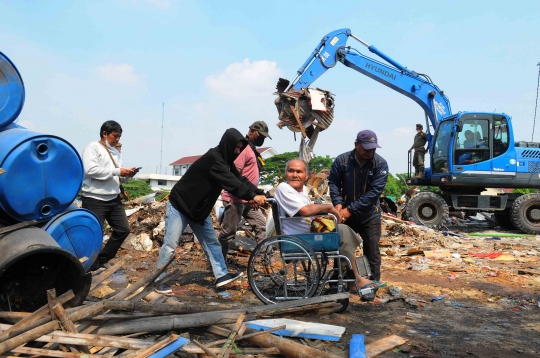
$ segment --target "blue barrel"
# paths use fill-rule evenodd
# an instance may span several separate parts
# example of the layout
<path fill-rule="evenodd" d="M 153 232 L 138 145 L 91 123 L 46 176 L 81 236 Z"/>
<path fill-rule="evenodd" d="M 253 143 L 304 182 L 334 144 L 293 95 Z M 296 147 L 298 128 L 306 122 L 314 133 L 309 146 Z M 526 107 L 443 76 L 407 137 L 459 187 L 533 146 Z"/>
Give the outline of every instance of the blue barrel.
<path fill-rule="evenodd" d="M 0 52 L 0 129 L 5 127 L 13 122 L 17 118 L 21 111 L 24 103 L 25 95 L 24 85 L 21 77 L 16 67 L 4 54 Z"/>
<path fill-rule="evenodd" d="M 33 132 L 15 124 L 11 124 L 0 132 L 0 167 L 6 170 L 6 174 L 0 175 L 0 205 L 7 214 L 18 221 L 34 220 L 45 221 L 67 209 L 72 203 L 81 188 L 84 173 L 82 161 L 76 149 L 63 139 L 56 136 Z"/>
<path fill-rule="evenodd" d="M 87 256 L 88 260 L 82 263 L 85 270 L 88 271 L 100 252 L 102 244 L 103 234 L 102 226 L 98 217 L 92 212 L 86 209 L 82 209 L 72 204 L 65 212 L 57 215 L 48 222 L 43 228 L 59 245 L 63 249 L 70 252 L 79 259 Z"/>

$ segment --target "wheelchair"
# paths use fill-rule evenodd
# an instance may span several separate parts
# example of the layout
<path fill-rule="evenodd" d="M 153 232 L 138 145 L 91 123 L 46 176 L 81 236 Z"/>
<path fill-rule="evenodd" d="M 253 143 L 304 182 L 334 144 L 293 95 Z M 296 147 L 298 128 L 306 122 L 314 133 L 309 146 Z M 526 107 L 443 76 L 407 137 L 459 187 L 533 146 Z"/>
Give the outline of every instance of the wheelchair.
<path fill-rule="evenodd" d="M 299 217 L 280 217 L 279 213 L 278 204 L 274 199 L 268 199 L 272 206 L 272 214 L 275 226 L 276 236 L 271 236 L 259 243 L 250 256 L 247 269 L 249 285 L 256 296 L 265 304 L 271 304 L 329 294 L 348 292 L 350 283 L 354 283 L 357 293 L 359 291 L 349 258 L 339 253 L 340 239 L 337 229 L 338 222 L 336 216 L 329 214 L 318 214 L 313 217 L 332 217 L 335 224 L 335 231 L 324 233 L 312 233 L 289 235 L 282 235 L 282 221 L 294 219 Z M 356 262 L 360 274 L 364 277 L 370 276 L 369 265 L 366 258 L 362 256 Z M 349 298 L 338 300 L 342 307 L 337 312 L 345 311 L 349 303 Z M 362 290 L 361 294 L 368 293 L 371 289 Z"/>

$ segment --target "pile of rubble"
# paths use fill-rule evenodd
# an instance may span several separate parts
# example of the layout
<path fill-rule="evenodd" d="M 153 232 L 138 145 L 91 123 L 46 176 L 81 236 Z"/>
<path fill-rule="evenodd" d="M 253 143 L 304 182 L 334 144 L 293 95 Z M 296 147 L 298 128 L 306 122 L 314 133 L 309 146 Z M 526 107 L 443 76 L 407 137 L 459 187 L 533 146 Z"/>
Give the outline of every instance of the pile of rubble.
<path fill-rule="evenodd" d="M 155 270 L 143 278 L 124 288 L 113 290 L 110 286 L 111 278 L 129 258 L 125 256 L 114 265 L 93 278 L 90 294 L 84 304 L 77 307 L 67 308 L 74 294 L 70 291 L 58 297 L 52 289 L 48 293 L 48 304 L 32 313 L 18 312 L 0 312 L 0 319 L 10 321 L 14 324 L 0 324 L 0 355 L 63 357 L 164 357 L 168 356 L 191 357 L 202 355 L 213 357 L 225 357 L 240 355 L 337 358 L 343 356 L 342 349 L 326 343 L 338 340 L 346 329 L 341 327 L 317 324 L 309 327 L 309 323 L 292 320 L 279 320 L 283 316 L 292 316 L 309 312 L 324 315 L 334 312 L 342 307 L 336 300 L 350 297 L 348 293 L 317 297 L 272 305 L 222 309 L 208 302 L 192 305 L 152 292 L 156 286 L 175 278 L 180 273 L 176 269 L 160 280 L 155 279 L 166 269 L 167 265 Z M 369 356 L 374 357 L 407 342 L 399 336 L 390 336 L 365 346 Z M 303 338 L 310 335 L 309 329 L 320 332 L 324 325 L 329 332 L 340 331 L 339 335 L 325 332 L 318 340 Z M 298 324 L 303 328 L 296 331 L 292 327 Z M 297 337 L 293 339 L 282 338 L 287 335 Z"/>

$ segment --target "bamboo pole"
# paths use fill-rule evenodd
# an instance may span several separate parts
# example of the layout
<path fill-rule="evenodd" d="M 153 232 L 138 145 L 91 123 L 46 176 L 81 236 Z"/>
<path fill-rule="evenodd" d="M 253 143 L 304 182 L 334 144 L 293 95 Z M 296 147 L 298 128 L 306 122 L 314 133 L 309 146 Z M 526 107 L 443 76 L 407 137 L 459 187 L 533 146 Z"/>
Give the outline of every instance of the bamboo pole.
<path fill-rule="evenodd" d="M 258 331 L 250 334 L 244 335 L 244 334 L 236 338 L 236 341 L 239 341 L 248 338 L 261 335 L 268 334 L 272 332 L 277 331 L 282 329 L 286 329 L 286 325 L 276 327 L 263 331 Z M 207 347 L 210 347 L 223 344 L 228 341 L 226 340 L 228 339 L 225 339 L 221 340 L 215 341 L 207 345 Z M 249 325 L 245 324 L 243 326 L 247 327 Z"/>
<path fill-rule="evenodd" d="M 320 358 L 340 358 L 340 357 L 324 351 L 300 344 L 288 339 L 282 338 L 272 335 L 261 335 L 245 339 L 250 343 L 260 347 L 266 348 L 275 347 L 279 349 L 279 354 L 283 355 L 288 358 L 311 358 L 315 357 Z M 226 329 L 214 326 L 209 328 L 210 332 L 223 336 L 228 336 L 228 330 Z M 258 331 L 250 329 L 246 332 L 251 333 Z"/>
<path fill-rule="evenodd" d="M 212 352 L 212 350 L 208 348 L 199 342 L 195 340 L 194 341 L 191 341 L 200 348 L 207 354 L 214 358 L 220 358 L 219 356 Z"/>
<path fill-rule="evenodd" d="M 238 318 L 232 331 L 228 337 L 228 339 L 226 345 L 227 346 L 222 356 L 224 358 L 229 358 L 229 356 L 233 346 L 235 338 L 239 333 L 239 331 L 246 316 L 243 312 Z"/>
<path fill-rule="evenodd" d="M 55 320 L 29 330 L 17 336 L 0 343 L 0 355 L 5 353 L 17 347 L 25 344 L 40 337 L 60 328 L 59 322 Z M 81 309 L 73 313 L 71 317 L 72 321 L 77 321 L 81 319 L 95 314 L 103 309 L 103 304 L 101 302 Z"/>

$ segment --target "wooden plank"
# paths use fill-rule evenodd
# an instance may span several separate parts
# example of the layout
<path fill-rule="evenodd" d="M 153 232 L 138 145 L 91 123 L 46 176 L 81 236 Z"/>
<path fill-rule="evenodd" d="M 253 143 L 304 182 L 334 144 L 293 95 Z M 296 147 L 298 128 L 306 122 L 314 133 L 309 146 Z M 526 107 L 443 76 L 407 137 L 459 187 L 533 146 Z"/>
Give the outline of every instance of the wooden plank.
<path fill-rule="evenodd" d="M 59 350 L 40 349 L 25 347 L 19 347 L 12 350 L 12 352 L 16 353 L 20 353 L 30 355 L 51 357 L 68 358 L 78 358 L 82 357 L 95 358 L 102 358 L 102 355 L 86 354 L 57 351 Z"/>
<path fill-rule="evenodd" d="M 377 357 L 382 354 L 389 351 L 398 346 L 405 344 L 408 340 L 399 336 L 395 335 L 390 336 L 386 337 L 377 341 L 367 344 L 366 345 L 366 354 L 368 358 L 373 358 Z"/>
<path fill-rule="evenodd" d="M 163 340 L 158 342 L 150 347 L 137 353 L 134 357 L 135 358 L 146 358 L 165 347 L 176 340 L 179 336 L 177 335 L 172 334 L 172 335 L 168 337 Z"/>
<path fill-rule="evenodd" d="M 303 127 L 298 114 L 294 106 L 291 105 L 290 107 L 294 115 L 297 122 L 298 126 L 301 131 L 303 139 L 305 139 L 307 135 L 306 134 L 304 127 Z"/>

